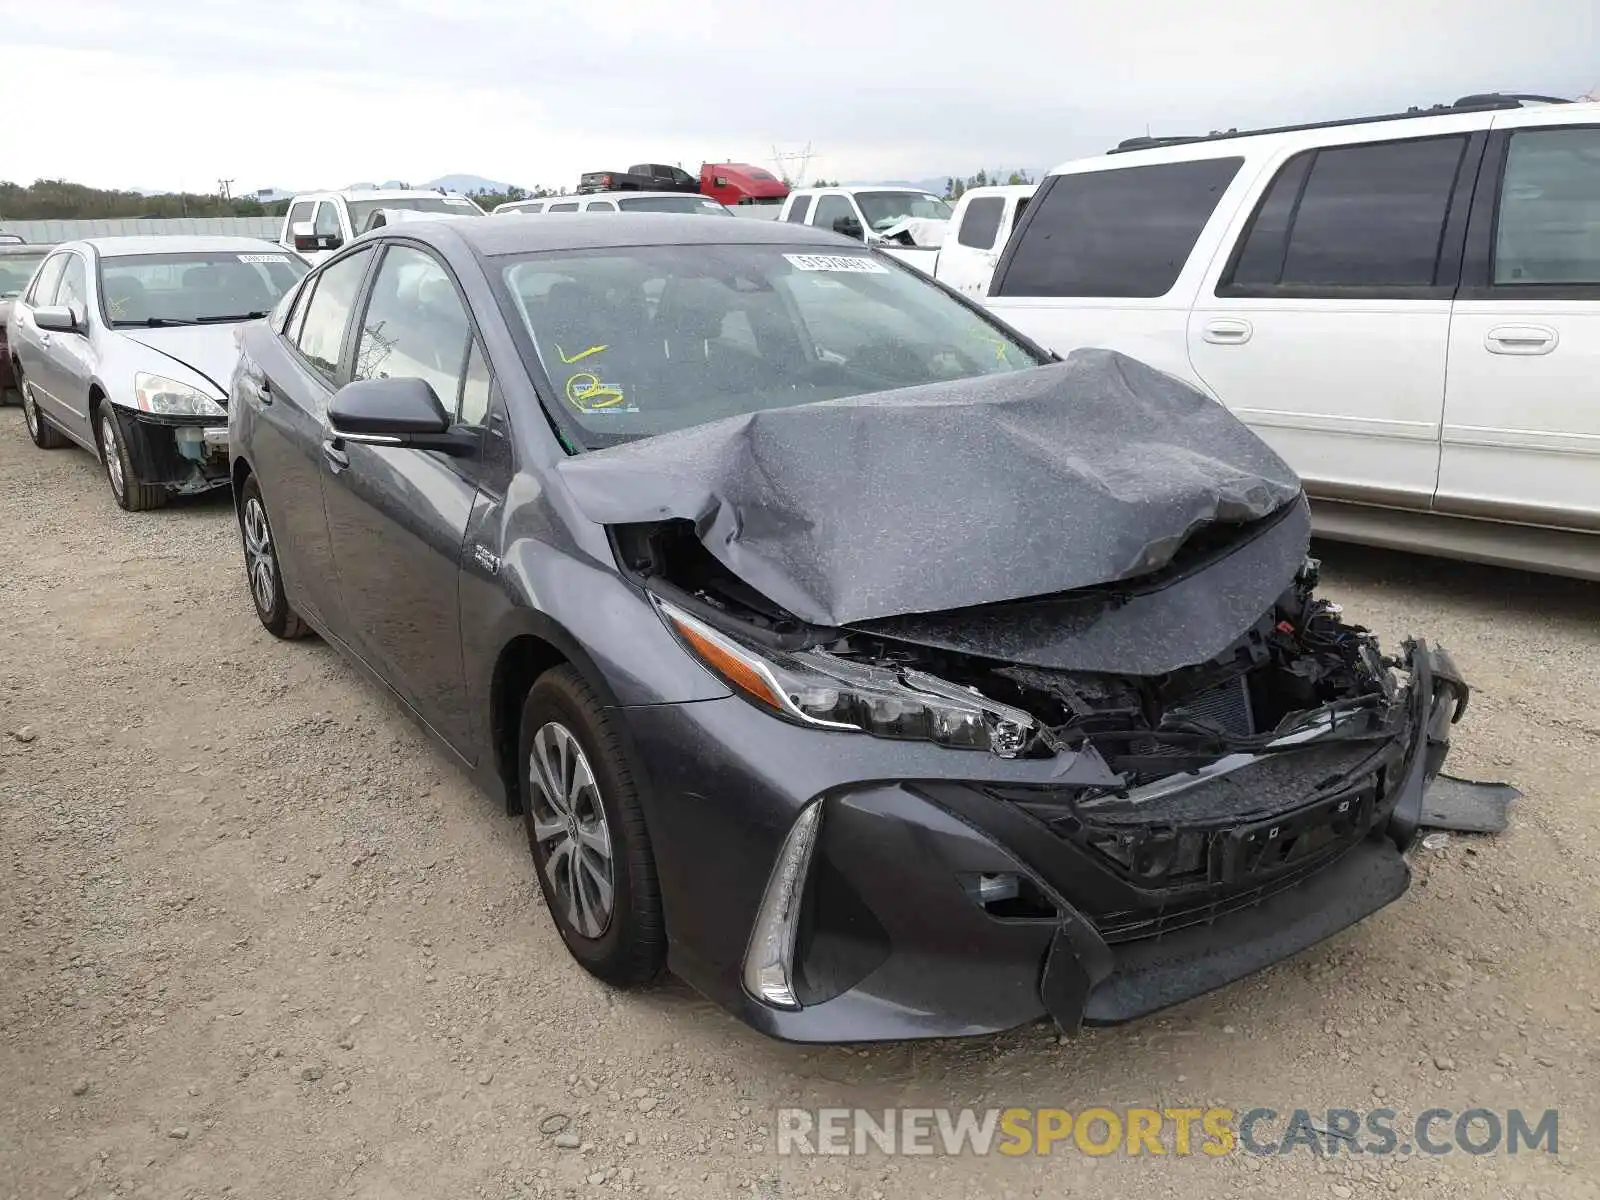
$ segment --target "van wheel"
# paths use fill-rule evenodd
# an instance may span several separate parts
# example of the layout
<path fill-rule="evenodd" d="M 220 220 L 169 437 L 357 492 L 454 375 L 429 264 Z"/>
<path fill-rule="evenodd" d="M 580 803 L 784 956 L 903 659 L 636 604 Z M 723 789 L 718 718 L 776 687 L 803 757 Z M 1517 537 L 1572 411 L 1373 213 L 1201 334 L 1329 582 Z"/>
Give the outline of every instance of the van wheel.
<path fill-rule="evenodd" d="M 25 424 L 31 439 L 36 447 L 47 450 L 61 448 L 67 444 L 67 440 L 63 434 L 53 426 L 39 409 L 33 395 L 31 385 L 21 378 L 19 368 L 18 379 L 18 387 L 22 394 Z"/>
<path fill-rule="evenodd" d="M 588 682 L 568 664 L 540 675 L 524 701 L 519 742 L 523 809 L 533 860 L 546 903 L 572 956 L 591 974 L 617 987 L 635 987 L 651 981 L 665 965 L 666 942 L 660 895 L 651 848 L 639 800 L 638 777 L 618 729 L 618 718 L 609 714 Z"/>
<path fill-rule="evenodd" d="M 94 416 L 96 436 L 110 487 L 119 506 L 128 511 L 147 511 L 165 506 L 170 495 L 165 488 L 145 484 L 138 479 L 127 452 L 114 407 L 109 401 L 102 401 L 95 410 Z"/>

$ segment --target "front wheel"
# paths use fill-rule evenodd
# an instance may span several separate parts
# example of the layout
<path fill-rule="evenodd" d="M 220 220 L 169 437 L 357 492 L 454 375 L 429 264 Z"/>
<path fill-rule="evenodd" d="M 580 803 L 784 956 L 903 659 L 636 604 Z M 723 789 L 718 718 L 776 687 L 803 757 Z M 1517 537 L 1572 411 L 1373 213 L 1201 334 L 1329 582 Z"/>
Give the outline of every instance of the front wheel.
<path fill-rule="evenodd" d="M 110 487 L 119 506 L 128 511 L 146 511 L 162 507 L 166 504 L 169 494 L 165 488 L 145 484 L 138 477 L 127 452 L 119 421 L 110 402 L 105 400 L 99 406 L 95 416 L 97 438 Z"/>
<path fill-rule="evenodd" d="M 520 737 L 520 782 L 531 853 L 544 897 L 569 952 L 589 973 L 620 988 L 642 985 L 654 978 L 664 966 L 666 945 L 659 889 L 634 768 L 617 724 L 583 676 L 568 664 L 548 671 L 537 680 L 524 701 Z"/>
<path fill-rule="evenodd" d="M 300 639 L 312 631 L 291 607 L 284 592 L 276 547 L 259 485 L 253 475 L 246 479 L 238 499 L 239 520 L 250 591 L 259 620 L 269 633 L 284 640 Z"/>

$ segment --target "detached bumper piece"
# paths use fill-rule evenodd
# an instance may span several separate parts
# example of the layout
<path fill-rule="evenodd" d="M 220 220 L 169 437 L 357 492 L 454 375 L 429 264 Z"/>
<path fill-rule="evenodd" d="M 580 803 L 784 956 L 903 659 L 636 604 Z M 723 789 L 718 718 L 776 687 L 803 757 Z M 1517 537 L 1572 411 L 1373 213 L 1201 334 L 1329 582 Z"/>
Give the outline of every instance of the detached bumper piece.
<path fill-rule="evenodd" d="M 115 411 L 134 473 L 141 483 L 165 487 L 179 493 L 203 492 L 229 484 L 228 427 L 216 418 L 183 417 L 153 414 L 117 407 Z"/>

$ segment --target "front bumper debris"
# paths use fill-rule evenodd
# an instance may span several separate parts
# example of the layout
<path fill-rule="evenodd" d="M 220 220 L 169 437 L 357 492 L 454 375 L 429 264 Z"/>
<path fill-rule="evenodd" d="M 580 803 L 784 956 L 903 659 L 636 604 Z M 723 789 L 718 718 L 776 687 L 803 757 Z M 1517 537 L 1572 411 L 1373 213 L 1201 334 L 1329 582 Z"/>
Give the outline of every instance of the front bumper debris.
<path fill-rule="evenodd" d="M 214 417 L 186 417 L 155 414 L 119 407 L 114 410 L 117 415 L 134 474 L 142 483 L 166 487 L 178 493 L 202 492 L 229 485 L 228 428 Z"/>
<path fill-rule="evenodd" d="M 627 718 L 653 776 L 648 812 L 677 974 L 765 1033 L 794 1042 L 846 1042 L 992 1033 L 1048 1017 L 1063 1031 L 1136 1019 L 1225 985 L 1308 948 L 1389 904 L 1410 886 L 1406 853 L 1421 823 L 1426 785 L 1437 774 L 1469 691 L 1446 653 L 1413 642 L 1404 649 L 1409 679 L 1393 704 L 1404 707 L 1394 735 L 1326 793 L 1316 792 L 1317 769 L 1303 765 L 1298 790 L 1268 812 L 1218 822 L 1192 873 L 1144 876 L 1071 831 L 1050 825 L 1022 796 L 1045 797 L 1082 778 L 1082 763 L 1003 760 L 869 738 L 836 739 L 837 754 L 817 755 L 815 733 L 778 723 L 738 699 L 631 708 Z M 806 888 L 793 967 L 799 1009 L 776 1010 L 743 991 L 739 968 L 769 867 L 795 812 L 820 795 L 827 805 Z M 701 832 L 715 824 L 729 826 L 724 852 L 707 857 Z M 949 780 L 955 761 L 989 778 Z M 1266 771 L 1301 755 L 1262 756 Z M 1251 776 L 1233 776 L 1242 791 Z"/>

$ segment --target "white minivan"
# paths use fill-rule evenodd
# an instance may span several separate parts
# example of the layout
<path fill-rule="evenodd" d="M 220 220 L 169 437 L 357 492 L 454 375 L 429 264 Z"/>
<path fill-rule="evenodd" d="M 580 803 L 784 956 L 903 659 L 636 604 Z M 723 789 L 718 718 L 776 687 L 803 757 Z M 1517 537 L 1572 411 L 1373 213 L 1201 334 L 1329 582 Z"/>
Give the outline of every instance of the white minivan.
<path fill-rule="evenodd" d="M 1104 156 L 1066 163 L 1048 174 L 1000 260 L 984 301 L 995 313 L 1062 355 L 1083 346 L 1113 347 L 1198 385 L 1237 413 L 1301 473 L 1323 536 L 1600 579 L 1600 104 L 1494 94 L 1382 117 L 1195 138 L 1136 138 Z"/>

